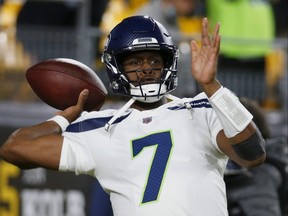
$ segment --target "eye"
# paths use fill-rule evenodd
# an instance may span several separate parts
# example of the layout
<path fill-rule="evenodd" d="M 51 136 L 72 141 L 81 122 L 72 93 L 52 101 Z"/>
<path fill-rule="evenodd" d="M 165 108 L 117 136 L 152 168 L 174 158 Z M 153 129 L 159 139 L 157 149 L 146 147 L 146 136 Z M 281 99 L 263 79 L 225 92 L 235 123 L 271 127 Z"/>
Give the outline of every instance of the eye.
<path fill-rule="evenodd" d="M 142 64 L 142 62 L 138 60 L 134 60 L 132 61 L 131 61 L 130 65 L 137 66 Z"/>
<path fill-rule="evenodd" d="M 156 59 L 154 60 L 153 60 L 149 63 L 152 65 L 159 65 L 160 63 L 160 61 Z"/>
<path fill-rule="evenodd" d="M 142 63 L 138 60 L 136 59 L 129 59 L 129 60 L 124 62 L 123 65 L 126 66 L 138 66 Z"/>
<path fill-rule="evenodd" d="M 151 60 L 150 63 L 152 66 L 159 66 L 163 64 L 163 62 L 161 58 L 155 58 Z"/>

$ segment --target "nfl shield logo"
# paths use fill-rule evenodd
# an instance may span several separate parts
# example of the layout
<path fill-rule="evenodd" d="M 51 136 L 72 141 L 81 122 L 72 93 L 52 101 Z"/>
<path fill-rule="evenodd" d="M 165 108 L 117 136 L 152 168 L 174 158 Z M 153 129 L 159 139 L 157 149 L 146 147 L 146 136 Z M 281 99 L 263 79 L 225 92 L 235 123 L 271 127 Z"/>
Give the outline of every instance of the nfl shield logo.
<path fill-rule="evenodd" d="M 152 121 L 152 117 L 147 117 L 142 119 L 143 124 L 147 124 L 151 122 Z"/>

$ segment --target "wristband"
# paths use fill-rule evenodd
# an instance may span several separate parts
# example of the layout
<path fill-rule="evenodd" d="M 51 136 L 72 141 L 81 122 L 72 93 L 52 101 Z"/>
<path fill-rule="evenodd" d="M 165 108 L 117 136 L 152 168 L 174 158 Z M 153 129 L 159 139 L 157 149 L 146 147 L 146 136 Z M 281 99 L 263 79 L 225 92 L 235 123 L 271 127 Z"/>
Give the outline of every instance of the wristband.
<path fill-rule="evenodd" d="M 60 127 L 63 133 L 69 125 L 70 124 L 68 120 L 62 116 L 61 115 L 57 115 L 47 120 L 48 121 L 53 121 L 57 123 Z"/>
<path fill-rule="evenodd" d="M 251 113 L 242 105 L 237 96 L 232 93 L 229 89 L 222 87 L 216 91 L 209 99 L 209 101 L 219 120 L 223 128 L 225 135 L 229 138 L 230 138 L 236 135 L 244 130 L 251 121 L 253 117 Z"/>

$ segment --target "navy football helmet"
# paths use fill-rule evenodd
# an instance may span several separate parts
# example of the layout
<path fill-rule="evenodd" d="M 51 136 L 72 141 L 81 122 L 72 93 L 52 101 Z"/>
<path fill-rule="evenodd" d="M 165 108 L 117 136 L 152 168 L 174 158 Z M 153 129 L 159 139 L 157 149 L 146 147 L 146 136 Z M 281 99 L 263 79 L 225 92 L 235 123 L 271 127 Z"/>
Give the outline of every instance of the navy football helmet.
<path fill-rule="evenodd" d="M 133 16 L 125 19 L 113 28 L 106 40 L 102 57 L 102 62 L 104 62 L 109 79 L 111 88 L 113 93 L 131 96 L 137 100 L 149 103 L 159 101 L 162 97 L 175 89 L 177 85 L 177 72 L 178 48 L 173 44 L 171 36 L 162 24 L 148 16 Z M 136 86 L 129 81 L 124 72 L 121 60 L 123 56 L 129 53 L 137 51 L 146 51 L 148 50 L 159 51 L 163 57 L 164 61 L 164 67 L 161 72 L 161 78 L 158 83 L 144 84 Z"/>

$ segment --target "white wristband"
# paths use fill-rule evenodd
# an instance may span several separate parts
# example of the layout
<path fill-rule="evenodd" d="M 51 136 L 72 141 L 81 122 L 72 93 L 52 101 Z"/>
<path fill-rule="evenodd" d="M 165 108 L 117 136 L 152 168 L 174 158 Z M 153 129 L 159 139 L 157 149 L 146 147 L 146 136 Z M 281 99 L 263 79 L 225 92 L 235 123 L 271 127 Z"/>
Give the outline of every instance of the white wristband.
<path fill-rule="evenodd" d="M 225 135 L 229 138 L 234 136 L 244 130 L 251 121 L 253 117 L 251 113 L 241 104 L 237 96 L 232 93 L 229 89 L 222 87 L 216 91 L 209 99 L 209 101 L 215 112 L 223 128 Z"/>
<path fill-rule="evenodd" d="M 60 127 L 63 133 L 69 125 L 70 124 L 68 120 L 62 116 L 61 115 L 57 115 L 47 120 L 48 121 L 53 121 L 57 123 Z"/>

